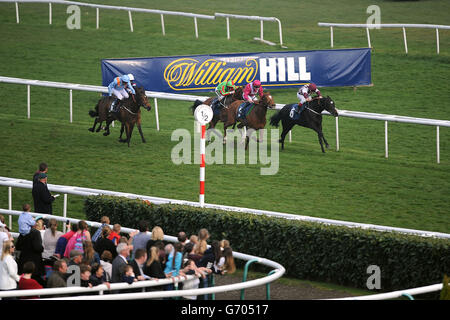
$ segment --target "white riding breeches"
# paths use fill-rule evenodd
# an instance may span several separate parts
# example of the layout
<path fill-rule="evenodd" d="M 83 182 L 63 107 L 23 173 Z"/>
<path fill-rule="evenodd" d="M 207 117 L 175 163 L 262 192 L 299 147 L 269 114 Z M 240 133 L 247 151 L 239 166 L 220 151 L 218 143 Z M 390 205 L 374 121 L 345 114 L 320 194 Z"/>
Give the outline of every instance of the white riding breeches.
<path fill-rule="evenodd" d="M 112 92 L 119 100 L 122 100 L 124 97 L 125 99 L 129 97 L 129 96 L 128 92 L 124 89 L 118 90 L 114 88 L 113 87 Z"/>

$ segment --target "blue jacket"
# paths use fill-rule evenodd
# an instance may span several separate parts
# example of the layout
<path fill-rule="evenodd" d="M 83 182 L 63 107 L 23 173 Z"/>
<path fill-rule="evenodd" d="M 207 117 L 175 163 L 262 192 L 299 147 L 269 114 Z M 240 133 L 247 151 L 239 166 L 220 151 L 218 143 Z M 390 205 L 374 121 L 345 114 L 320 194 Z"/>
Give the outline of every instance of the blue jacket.
<path fill-rule="evenodd" d="M 123 75 L 121 75 L 123 76 L 115 77 L 113 81 L 109 84 L 108 89 L 109 96 L 113 95 L 112 94 L 112 89 L 115 88 L 116 90 L 120 90 L 124 89 L 125 85 L 126 84 L 127 84 L 129 89 L 131 90 L 134 95 L 135 93 L 135 91 L 131 83 L 128 78 Z"/>
<path fill-rule="evenodd" d="M 177 276 L 178 276 L 179 272 L 181 268 L 182 260 L 182 254 L 181 252 L 177 252 L 175 259 L 175 263 L 172 269 L 172 265 L 173 257 L 174 257 L 173 253 L 170 254 L 166 263 L 166 266 L 164 270 L 164 273 L 167 274 L 171 272 L 172 272 L 172 277 Z"/>

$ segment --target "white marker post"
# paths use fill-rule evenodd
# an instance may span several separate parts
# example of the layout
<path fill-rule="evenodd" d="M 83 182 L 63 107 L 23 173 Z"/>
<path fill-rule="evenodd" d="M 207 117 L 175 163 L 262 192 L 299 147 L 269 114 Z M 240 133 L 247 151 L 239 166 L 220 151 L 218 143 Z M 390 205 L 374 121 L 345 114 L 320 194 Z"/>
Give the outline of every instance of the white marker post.
<path fill-rule="evenodd" d="M 201 129 L 200 152 L 200 186 L 199 203 L 202 208 L 204 206 L 205 192 L 205 154 L 206 144 L 205 140 L 206 126 L 213 118 L 213 113 L 212 109 L 208 105 L 202 104 L 195 109 L 194 116 L 197 122 L 201 123 Z"/>

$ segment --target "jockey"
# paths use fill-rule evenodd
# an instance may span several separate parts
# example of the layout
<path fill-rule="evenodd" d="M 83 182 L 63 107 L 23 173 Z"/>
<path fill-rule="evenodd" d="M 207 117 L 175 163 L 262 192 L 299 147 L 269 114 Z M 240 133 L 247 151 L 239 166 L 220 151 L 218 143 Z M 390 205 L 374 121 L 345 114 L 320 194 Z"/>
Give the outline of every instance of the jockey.
<path fill-rule="evenodd" d="M 313 93 L 314 93 L 320 98 L 322 98 L 322 96 L 316 85 L 314 83 L 310 83 L 307 85 L 305 85 L 299 88 L 298 93 L 297 91 L 297 96 L 300 101 L 297 106 L 301 107 L 307 100 L 308 102 L 312 100 L 311 95 Z"/>
<path fill-rule="evenodd" d="M 114 112 L 115 110 L 116 105 L 119 100 L 123 100 L 124 97 L 125 99 L 129 97 L 129 95 L 127 91 L 129 89 L 130 93 L 135 94 L 135 91 L 130 81 L 129 75 L 121 75 L 123 76 L 115 77 L 113 81 L 109 84 L 108 89 L 109 97 L 110 95 L 111 97 L 113 93 L 116 98 L 111 105 L 110 112 Z M 134 81 L 134 76 L 133 79 Z"/>
<path fill-rule="evenodd" d="M 215 89 L 215 92 L 218 98 L 212 103 L 213 109 L 219 104 L 220 100 L 221 101 L 227 96 L 233 94 L 236 87 L 231 79 L 227 81 L 224 81 L 218 85 Z"/>
<path fill-rule="evenodd" d="M 242 111 L 249 105 L 254 102 L 258 100 L 257 95 L 258 95 L 260 99 L 263 95 L 263 88 L 262 88 L 260 80 L 255 80 L 252 82 L 247 84 L 244 89 L 243 92 L 243 100 L 245 100 L 245 104 L 241 107 L 240 106 L 237 118 L 238 119 L 245 125 L 246 123 L 245 116 Z"/>

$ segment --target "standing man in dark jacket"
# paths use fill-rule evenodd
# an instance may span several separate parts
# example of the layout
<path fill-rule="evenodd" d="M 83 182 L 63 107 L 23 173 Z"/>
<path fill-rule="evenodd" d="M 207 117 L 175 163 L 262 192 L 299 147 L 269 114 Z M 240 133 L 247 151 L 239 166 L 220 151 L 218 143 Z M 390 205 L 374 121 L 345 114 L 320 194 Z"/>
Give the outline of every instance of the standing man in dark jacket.
<path fill-rule="evenodd" d="M 39 180 L 39 175 L 40 173 L 44 173 L 47 174 L 48 172 L 48 167 L 47 163 L 43 162 L 39 164 L 39 166 L 38 171 L 35 172 L 33 176 L 33 185 L 35 185 Z"/>
<path fill-rule="evenodd" d="M 34 203 L 34 212 L 39 213 L 52 214 L 52 203 L 55 199 L 55 197 L 51 195 L 47 187 L 47 174 L 42 172 L 38 176 L 38 182 L 33 185 L 32 192 Z"/>
<path fill-rule="evenodd" d="M 31 277 L 42 285 L 44 285 L 43 281 L 41 277 L 44 273 L 44 267 L 42 261 L 42 253 L 44 250 L 42 243 L 41 233 L 33 226 L 28 234 L 24 235 L 19 235 L 16 244 L 16 249 L 20 251 L 20 257 L 18 263 L 18 273 L 21 274 L 23 273 L 23 267 L 26 262 L 31 261 L 35 264 L 36 267 L 34 272 Z"/>

